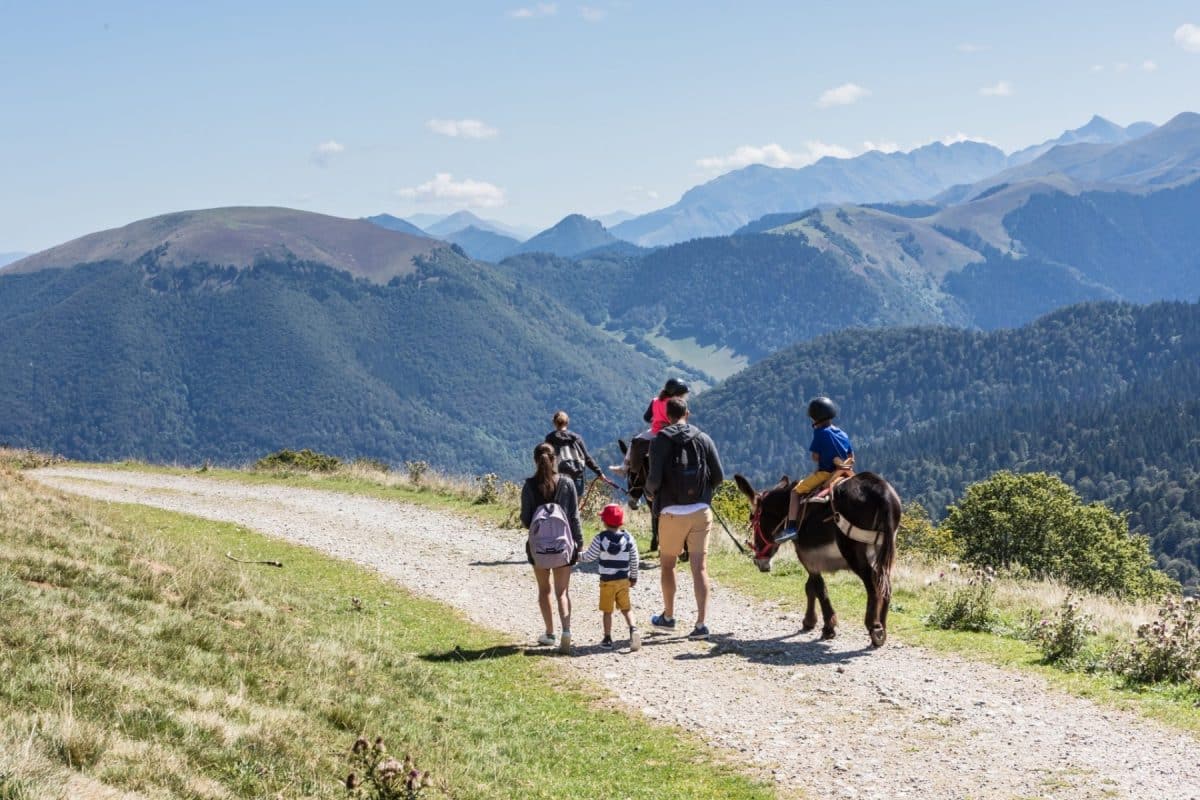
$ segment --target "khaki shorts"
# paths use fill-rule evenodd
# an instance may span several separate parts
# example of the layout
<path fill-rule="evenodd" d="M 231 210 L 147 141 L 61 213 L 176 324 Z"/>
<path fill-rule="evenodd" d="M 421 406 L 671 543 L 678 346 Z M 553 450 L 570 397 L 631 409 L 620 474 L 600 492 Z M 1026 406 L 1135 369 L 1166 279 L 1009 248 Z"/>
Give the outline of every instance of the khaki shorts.
<path fill-rule="evenodd" d="M 659 518 L 659 545 L 660 555 L 678 557 L 682 552 L 685 541 L 690 555 L 707 553 L 708 545 L 708 536 L 712 523 L 712 512 L 709 507 L 689 514 L 679 515 L 662 513 Z"/>
<path fill-rule="evenodd" d="M 620 579 L 619 580 L 605 581 L 600 581 L 599 610 L 605 613 L 612 613 L 616 607 L 623 611 L 631 611 L 630 588 L 630 579 Z"/>
<path fill-rule="evenodd" d="M 797 494 L 805 494 L 816 490 L 824 486 L 832 476 L 832 472 L 817 470 L 796 484 L 793 491 Z"/>

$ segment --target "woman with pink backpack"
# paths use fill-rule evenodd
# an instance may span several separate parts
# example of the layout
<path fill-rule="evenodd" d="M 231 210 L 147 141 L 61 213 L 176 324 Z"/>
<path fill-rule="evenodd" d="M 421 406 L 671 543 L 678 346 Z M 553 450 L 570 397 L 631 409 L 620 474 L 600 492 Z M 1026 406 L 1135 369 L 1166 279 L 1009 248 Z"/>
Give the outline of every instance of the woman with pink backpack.
<path fill-rule="evenodd" d="M 543 442 L 536 447 L 533 454 L 536 472 L 524 482 L 521 497 L 521 522 L 529 531 L 526 547 L 527 557 L 533 568 L 538 588 L 538 604 L 543 618 L 545 632 L 537 640 L 540 645 L 554 645 L 557 640 L 561 654 L 571 654 L 569 581 L 572 566 L 578 561 L 583 542 L 575 485 L 569 477 L 558 473 L 556 452 L 549 443 Z M 556 596 L 562 633 L 556 640 L 550 601 L 551 582 Z"/>

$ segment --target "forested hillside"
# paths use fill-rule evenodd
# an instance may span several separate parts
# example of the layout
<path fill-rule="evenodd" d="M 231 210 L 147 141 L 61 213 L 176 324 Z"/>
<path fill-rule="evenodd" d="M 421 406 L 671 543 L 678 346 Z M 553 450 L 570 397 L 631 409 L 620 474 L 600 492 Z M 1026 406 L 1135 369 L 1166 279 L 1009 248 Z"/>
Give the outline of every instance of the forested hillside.
<path fill-rule="evenodd" d="M 1177 578 L 1195 584 L 1200 577 L 1200 361 L 1200 304 L 1168 303 L 1141 306 L 1095 302 L 1061 310 L 1020 329 L 984 333 L 942 328 L 845 331 L 785 350 L 753 366 L 697 400 L 696 421 L 716 438 L 730 467 L 765 481 L 810 470 L 806 454 L 810 434 L 803 410 L 809 397 L 826 393 L 842 404 L 840 423 L 854 440 L 860 469 L 879 471 L 894 482 L 906 501 L 923 502 L 936 517 L 970 484 L 1000 469 L 1045 470 L 1059 474 L 1090 500 L 1100 500 L 1129 513 L 1132 528 L 1149 534 L 1161 565 Z"/>
<path fill-rule="evenodd" d="M 238 462 L 283 447 L 309 447 L 345 456 L 426 460 L 446 468 L 472 472 L 497 471 L 511 478 L 528 471 L 531 450 L 548 429 L 555 408 L 568 407 L 576 426 L 597 449 L 628 431 L 631 410 L 660 384 L 667 366 L 593 330 L 544 291 L 518 286 L 493 270 L 444 249 L 416 260 L 412 273 L 380 285 L 322 265 L 296 261 L 263 261 L 252 267 L 161 266 L 151 254 L 134 264 L 110 262 L 0 276 L 0 376 L 0 442 L 38 447 L 81 458 Z"/>

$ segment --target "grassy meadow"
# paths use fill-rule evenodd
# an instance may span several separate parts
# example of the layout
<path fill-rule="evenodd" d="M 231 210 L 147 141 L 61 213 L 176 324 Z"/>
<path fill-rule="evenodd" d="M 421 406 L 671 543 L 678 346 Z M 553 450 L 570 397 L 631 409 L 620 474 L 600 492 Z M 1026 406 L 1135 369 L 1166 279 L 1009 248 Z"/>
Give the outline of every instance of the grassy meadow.
<path fill-rule="evenodd" d="M 382 736 L 391 753 L 409 753 L 434 782 L 421 796 L 432 798 L 694 797 L 767 798 L 775 794 L 684 733 L 631 718 L 593 688 L 564 679 L 548 658 L 526 654 L 443 606 L 417 598 L 366 570 L 230 526 L 143 507 L 102 504 L 43 490 L 17 471 L 0 466 L 0 800 L 56 798 L 345 798 L 350 746 L 359 735 Z M 282 560 L 285 569 L 237 564 L 223 557 L 228 550 Z M 354 479 L 345 478 L 324 487 L 355 491 Z M 600 757 L 622 764 L 619 770 L 595 769 Z"/>

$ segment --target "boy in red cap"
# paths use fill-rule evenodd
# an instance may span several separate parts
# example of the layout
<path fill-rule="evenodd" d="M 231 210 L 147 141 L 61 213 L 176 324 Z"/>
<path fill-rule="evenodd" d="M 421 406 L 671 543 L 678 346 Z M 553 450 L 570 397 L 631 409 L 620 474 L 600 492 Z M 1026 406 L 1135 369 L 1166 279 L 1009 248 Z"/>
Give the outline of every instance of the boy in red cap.
<path fill-rule="evenodd" d="M 620 609 L 629 627 L 631 652 L 640 649 L 641 639 L 632 619 L 630 595 L 630 590 L 637 582 L 639 561 L 638 550 L 631 536 L 621 528 L 624 522 L 624 510 L 620 505 L 609 504 L 601 511 L 601 518 L 604 528 L 592 541 L 589 547 L 580 557 L 580 563 L 599 562 L 600 592 L 599 608 L 603 613 L 604 637 L 600 646 L 613 649 L 611 630 L 614 607 Z"/>

